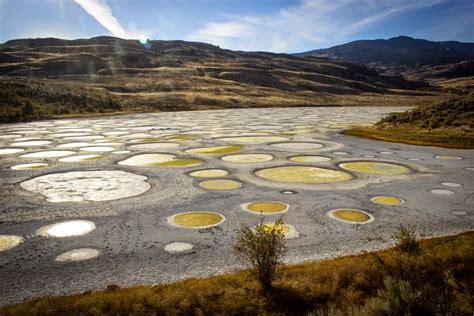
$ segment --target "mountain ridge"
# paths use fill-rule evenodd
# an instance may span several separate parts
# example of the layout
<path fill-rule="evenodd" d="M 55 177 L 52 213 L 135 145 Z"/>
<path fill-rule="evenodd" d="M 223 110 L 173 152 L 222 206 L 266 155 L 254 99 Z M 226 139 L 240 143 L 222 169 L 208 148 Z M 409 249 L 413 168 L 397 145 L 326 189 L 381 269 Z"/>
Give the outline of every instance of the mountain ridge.
<path fill-rule="evenodd" d="M 366 65 L 386 75 L 404 75 L 404 72 L 416 70 L 429 66 L 437 66 L 445 64 L 456 64 L 468 60 L 474 59 L 474 43 L 451 41 L 442 41 L 438 42 L 421 39 L 417 39 L 407 36 L 399 36 L 388 39 L 358 40 L 324 49 L 320 49 L 294 54 L 297 56 L 309 57 L 307 56 L 323 57 L 331 59 Z M 474 75 L 474 68 L 470 67 L 468 72 L 464 72 L 470 76 Z M 422 75 L 416 79 L 425 79 Z"/>

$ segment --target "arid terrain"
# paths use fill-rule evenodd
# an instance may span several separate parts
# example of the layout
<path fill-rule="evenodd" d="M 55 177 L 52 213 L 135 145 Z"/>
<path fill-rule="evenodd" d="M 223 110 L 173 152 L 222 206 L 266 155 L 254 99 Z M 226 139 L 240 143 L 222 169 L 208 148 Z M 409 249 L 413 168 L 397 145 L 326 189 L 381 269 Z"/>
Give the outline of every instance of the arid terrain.
<path fill-rule="evenodd" d="M 12 40 L 0 45 L 0 119 L 4 122 L 36 119 L 61 116 L 101 113 L 118 113 L 260 107 L 289 107 L 341 105 L 406 106 L 429 104 L 453 97 L 450 91 L 430 87 L 419 78 L 414 81 L 408 81 L 398 76 L 381 76 L 376 71 L 365 66 L 317 57 L 299 57 L 291 55 L 262 52 L 245 52 L 228 50 L 204 43 L 177 41 L 152 41 L 144 43 L 110 37 L 98 37 L 85 40 L 64 40 L 52 38 Z"/>

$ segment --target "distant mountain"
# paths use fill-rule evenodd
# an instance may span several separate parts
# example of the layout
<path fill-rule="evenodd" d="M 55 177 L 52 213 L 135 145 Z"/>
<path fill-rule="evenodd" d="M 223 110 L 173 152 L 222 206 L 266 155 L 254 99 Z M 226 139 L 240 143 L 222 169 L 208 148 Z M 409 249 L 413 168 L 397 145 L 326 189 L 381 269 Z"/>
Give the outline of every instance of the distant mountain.
<path fill-rule="evenodd" d="M 422 39 L 416 39 L 405 36 L 399 36 L 387 40 L 383 39 L 371 40 L 361 40 L 325 49 L 319 49 L 297 54 L 297 56 L 309 56 L 324 57 L 336 60 L 366 65 L 376 69 L 383 74 L 396 75 L 400 75 L 407 71 L 411 71 L 423 68 L 426 70 L 426 66 L 433 66 L 445 64 L 456 64 L 467 60 L 474 59 L 474 43 L 465 43 L 453 41 L 435 42 Z M 462 65 L 463 69 L 460 73 L 470 75 L 474 75 L 474 69 L 472 69 L 472 63 Z"/>

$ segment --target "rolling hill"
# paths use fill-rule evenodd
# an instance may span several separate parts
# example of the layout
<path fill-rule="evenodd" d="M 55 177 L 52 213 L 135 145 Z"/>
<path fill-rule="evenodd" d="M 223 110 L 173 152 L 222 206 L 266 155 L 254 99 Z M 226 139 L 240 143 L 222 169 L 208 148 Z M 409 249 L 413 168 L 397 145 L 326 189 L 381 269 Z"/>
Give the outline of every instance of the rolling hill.
<path fill-rule="evenodd" d="M 306 57 L 264 52 L 247 52 L 226 50 L 206 43 L 175 41 L 149 41 L 145 43 L 111 37 L 96 37 L 89 39 L 67 40 L 52 38 L 11 40 L 0 45 L 0 117 L 2 121 L 11 121 L 77 114 L 112 112 L 188 110 L 237 107 L 306 106 L 331 105 L 407 105 L 433 101 L 441 96 L 434 93 L 413 91 L 425 85 L 419 82 L 410 82 L 398 76 L 382 76 L 368 67 L 311 56 Z"/>

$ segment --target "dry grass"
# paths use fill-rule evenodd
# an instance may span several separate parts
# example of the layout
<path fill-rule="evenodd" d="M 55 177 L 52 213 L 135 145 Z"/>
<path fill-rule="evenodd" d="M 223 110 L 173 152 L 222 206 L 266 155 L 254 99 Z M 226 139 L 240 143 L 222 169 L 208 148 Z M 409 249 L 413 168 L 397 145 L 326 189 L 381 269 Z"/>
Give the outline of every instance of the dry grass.
<path fill-rule="evenodd" d="M 459 129 L 452 128 L 445 128 L 434 130 L 428 130 L 424 128 L 409 126 L 398 126 L 389 128 L 381 129 L 374 127 L 353 128 L 344 132 L 345 135 L 363 137 L 376 140 L 425 146 L 435 146 L 447 148 L 474 149 L 474 133 L 467 133 Z"/>
<path fill-rule="evenodd" d="M 324 315 L 328 306 L 337 306 L 344 316 L 350 310 L 373 309 L 382 303 L 379 296 L 387 297 L 387 286 L 394 283 L 410 289 L 410 293 L 416 293 L 416 308 L 433 314 L 472 315 L 474 308 L 472 292 L 474 284 L 474 231 L 459 235 L 422 241 L 420 255 L 408 255 L 394 249 L 331 260 L 282 267 L 282 274 L 269 292 L 263 292 L 257 282 L 247 271 L 201 279 L 190 279 L 180 282 L 149 287 L 139 287 L 122 289 L 112 286 L 105 290 L 64 297 L 40 299 L 1 309 L 0 315 L 155 315 L 170 314 L 174 315 L 245 314 L 304 314 L 311 311 L 317 311 Z"/>

